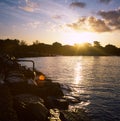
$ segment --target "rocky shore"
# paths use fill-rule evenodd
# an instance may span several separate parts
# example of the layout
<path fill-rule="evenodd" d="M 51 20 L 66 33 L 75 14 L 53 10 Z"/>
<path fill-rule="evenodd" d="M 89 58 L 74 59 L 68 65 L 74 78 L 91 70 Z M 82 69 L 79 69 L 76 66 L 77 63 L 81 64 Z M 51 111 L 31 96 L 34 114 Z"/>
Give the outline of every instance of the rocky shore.
<path fill-rule="evenodd" d="M 61 88 L 59 83 L 52 82 L 52 80 L 48 79 L 44 74 L 35 70 L 34 71 L 26 67 L 21 65 L 17 62 L 15 58 L 4 55 L 0 55 L 0 121 L 89 121 L 89 119 L 83 110 L 79 110 L 78 112 L 73 112 L 68 110 L 68 108 L 70 101 L 64 95 Z M 74 103 L 78 103 L 74 100 L 73 101 Z"/>

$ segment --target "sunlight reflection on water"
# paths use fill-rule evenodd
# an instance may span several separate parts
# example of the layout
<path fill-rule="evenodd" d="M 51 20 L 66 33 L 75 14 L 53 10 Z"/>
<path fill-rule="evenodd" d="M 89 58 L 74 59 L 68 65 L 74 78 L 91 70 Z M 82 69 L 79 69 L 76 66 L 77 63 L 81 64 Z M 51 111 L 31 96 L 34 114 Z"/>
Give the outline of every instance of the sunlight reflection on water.
<path fill-rule="evenodd" d="M 82 76 L 83 78 L 82 73 L 82 67 L 80 63 L 81 62 L 77 62 L 74 69 L 74 84 L 80 84 L 82 80 Z"/>

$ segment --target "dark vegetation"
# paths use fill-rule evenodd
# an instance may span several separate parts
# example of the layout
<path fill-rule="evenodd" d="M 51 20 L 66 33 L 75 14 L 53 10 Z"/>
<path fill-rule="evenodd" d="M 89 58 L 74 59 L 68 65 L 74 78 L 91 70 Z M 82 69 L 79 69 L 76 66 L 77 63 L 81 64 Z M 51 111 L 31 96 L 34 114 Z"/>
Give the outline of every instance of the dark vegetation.
<path fill-rule="evenodd" d="M 13 39 L 8 39 L 2 40 L 1 38 L 0 43 L 0 52 L 2 53 L 6 53 L 12 56 L 19 57 L 30 57 L 47 56 L 63 55 L 68 56 L 76 56 L 80 55 L 87 56 L 103 56 L 111 56 L 115 55 L 116 56 L 120 56 L 120 48 L 117 47 L 113 45 L 109 44 L 105 46 L 106 47 L 101 46 L 100 42 L 96 41 L 95 40 L 92 46 L 90 43 L 84 43 L 83 45 L 75 44 L 74 46 L 66 45 L 62 45 L 61 43 L 55 42 L 51 45 L 43 43 L 41 43 L 37 40 L 30 45 L 28 45 L 27 46 L 26 41 L 21 41 L 16 39 L 12 40 Z"/>

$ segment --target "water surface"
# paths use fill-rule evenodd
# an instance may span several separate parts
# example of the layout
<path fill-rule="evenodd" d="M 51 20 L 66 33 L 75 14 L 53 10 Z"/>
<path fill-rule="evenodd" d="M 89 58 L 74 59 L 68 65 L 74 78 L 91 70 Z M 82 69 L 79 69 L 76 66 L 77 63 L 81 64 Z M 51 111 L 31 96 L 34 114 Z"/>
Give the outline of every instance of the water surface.
<path fill-rule="evenodd" d="M 97 56 L 98 57 L 90 56 L 58 56 L 54 57 L 48 57 L 28 58 L 34 60 L 36 65 L 37 70 L 38 70 L 42 72 L 48 77 L 55 81 L 56 81 L 60 83 L 65 87 L 69 87 L 72 91 L 73 92 L 66 91 L 66 95 L 69 95 L 75 97 L 80 100 L 80 103 L 71 106 L 70 108 L 81 108 L 85 109 L 93 121 L 120 121 L 120 57 L 115 57 L 109 56 L 111 57 Z M 29 63 L 25 63 L 30 67 L 31 66 Z"/>

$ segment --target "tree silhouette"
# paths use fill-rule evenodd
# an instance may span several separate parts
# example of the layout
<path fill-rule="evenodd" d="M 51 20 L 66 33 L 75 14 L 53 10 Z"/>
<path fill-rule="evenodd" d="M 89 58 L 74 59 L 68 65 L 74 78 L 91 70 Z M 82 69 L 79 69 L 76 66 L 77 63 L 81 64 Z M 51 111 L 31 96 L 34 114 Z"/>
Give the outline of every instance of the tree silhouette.
<path fill-rule="evenodd" d="M 51 45 L 53 46 L 53 50 L 55 53 L 53 54 L 59 54 L 57 55 L 61 54 L 61 50 L 62 44 L 57 42 L 55 42 Z"/>
<path fill-rule="evenodd" d="M 101 47 L 100 42 L 96 41 L 93 42 L 94 46 L 95 47 Z"/>
<path fill-rule="evenodd" d="M 37 40 L 34 42 L 33 41 L 33 45 L 37 45 L 41 43 Z"/>
<path fill-rule="evenodd" d="M 81 45 L 79 44 L 75 44 L 74 46 L 66 45 L 62 45 L 61 43 L 57 42 L 55 42 L 51 45 L 43 43 L 41 43 L 37 40 L 30 45 L 28 45 L 27 46 L 26 41 L 22 40 L 22 41 L 15 39 L 14 40 L 10 39 L 4 39 L 6 40 L 0 39 L 0 52 L 1 54 L 4 53 L 17 57 L 35 57 L 42 56 L 59 55 L 67 55 L 71 56 L 76 55 L 90 55 L 94 56 L 105 55 L 115 55 L 120 56 L 120 49 L 113 45 L 106 45 L 105 47 L 101 46 L 100 42 L 96 41 L 95 40 L 93 46 L 89 43 L 85 43 Z"/>
<path fill-rule="evenodd" d="M 62 44 L 57 42 L 55 42 L 51 45 L 54 45 L 52 46 L 58 48 L 62 46 Z"/>
<path fill-rule="evenodd" d="M 116 46 L 112 45 L 108 44 L 110 45 L 106 45 L 105 47 L 105 51 L 110 55 L 119 55 L 120 54 L 118 48 Z"/>

